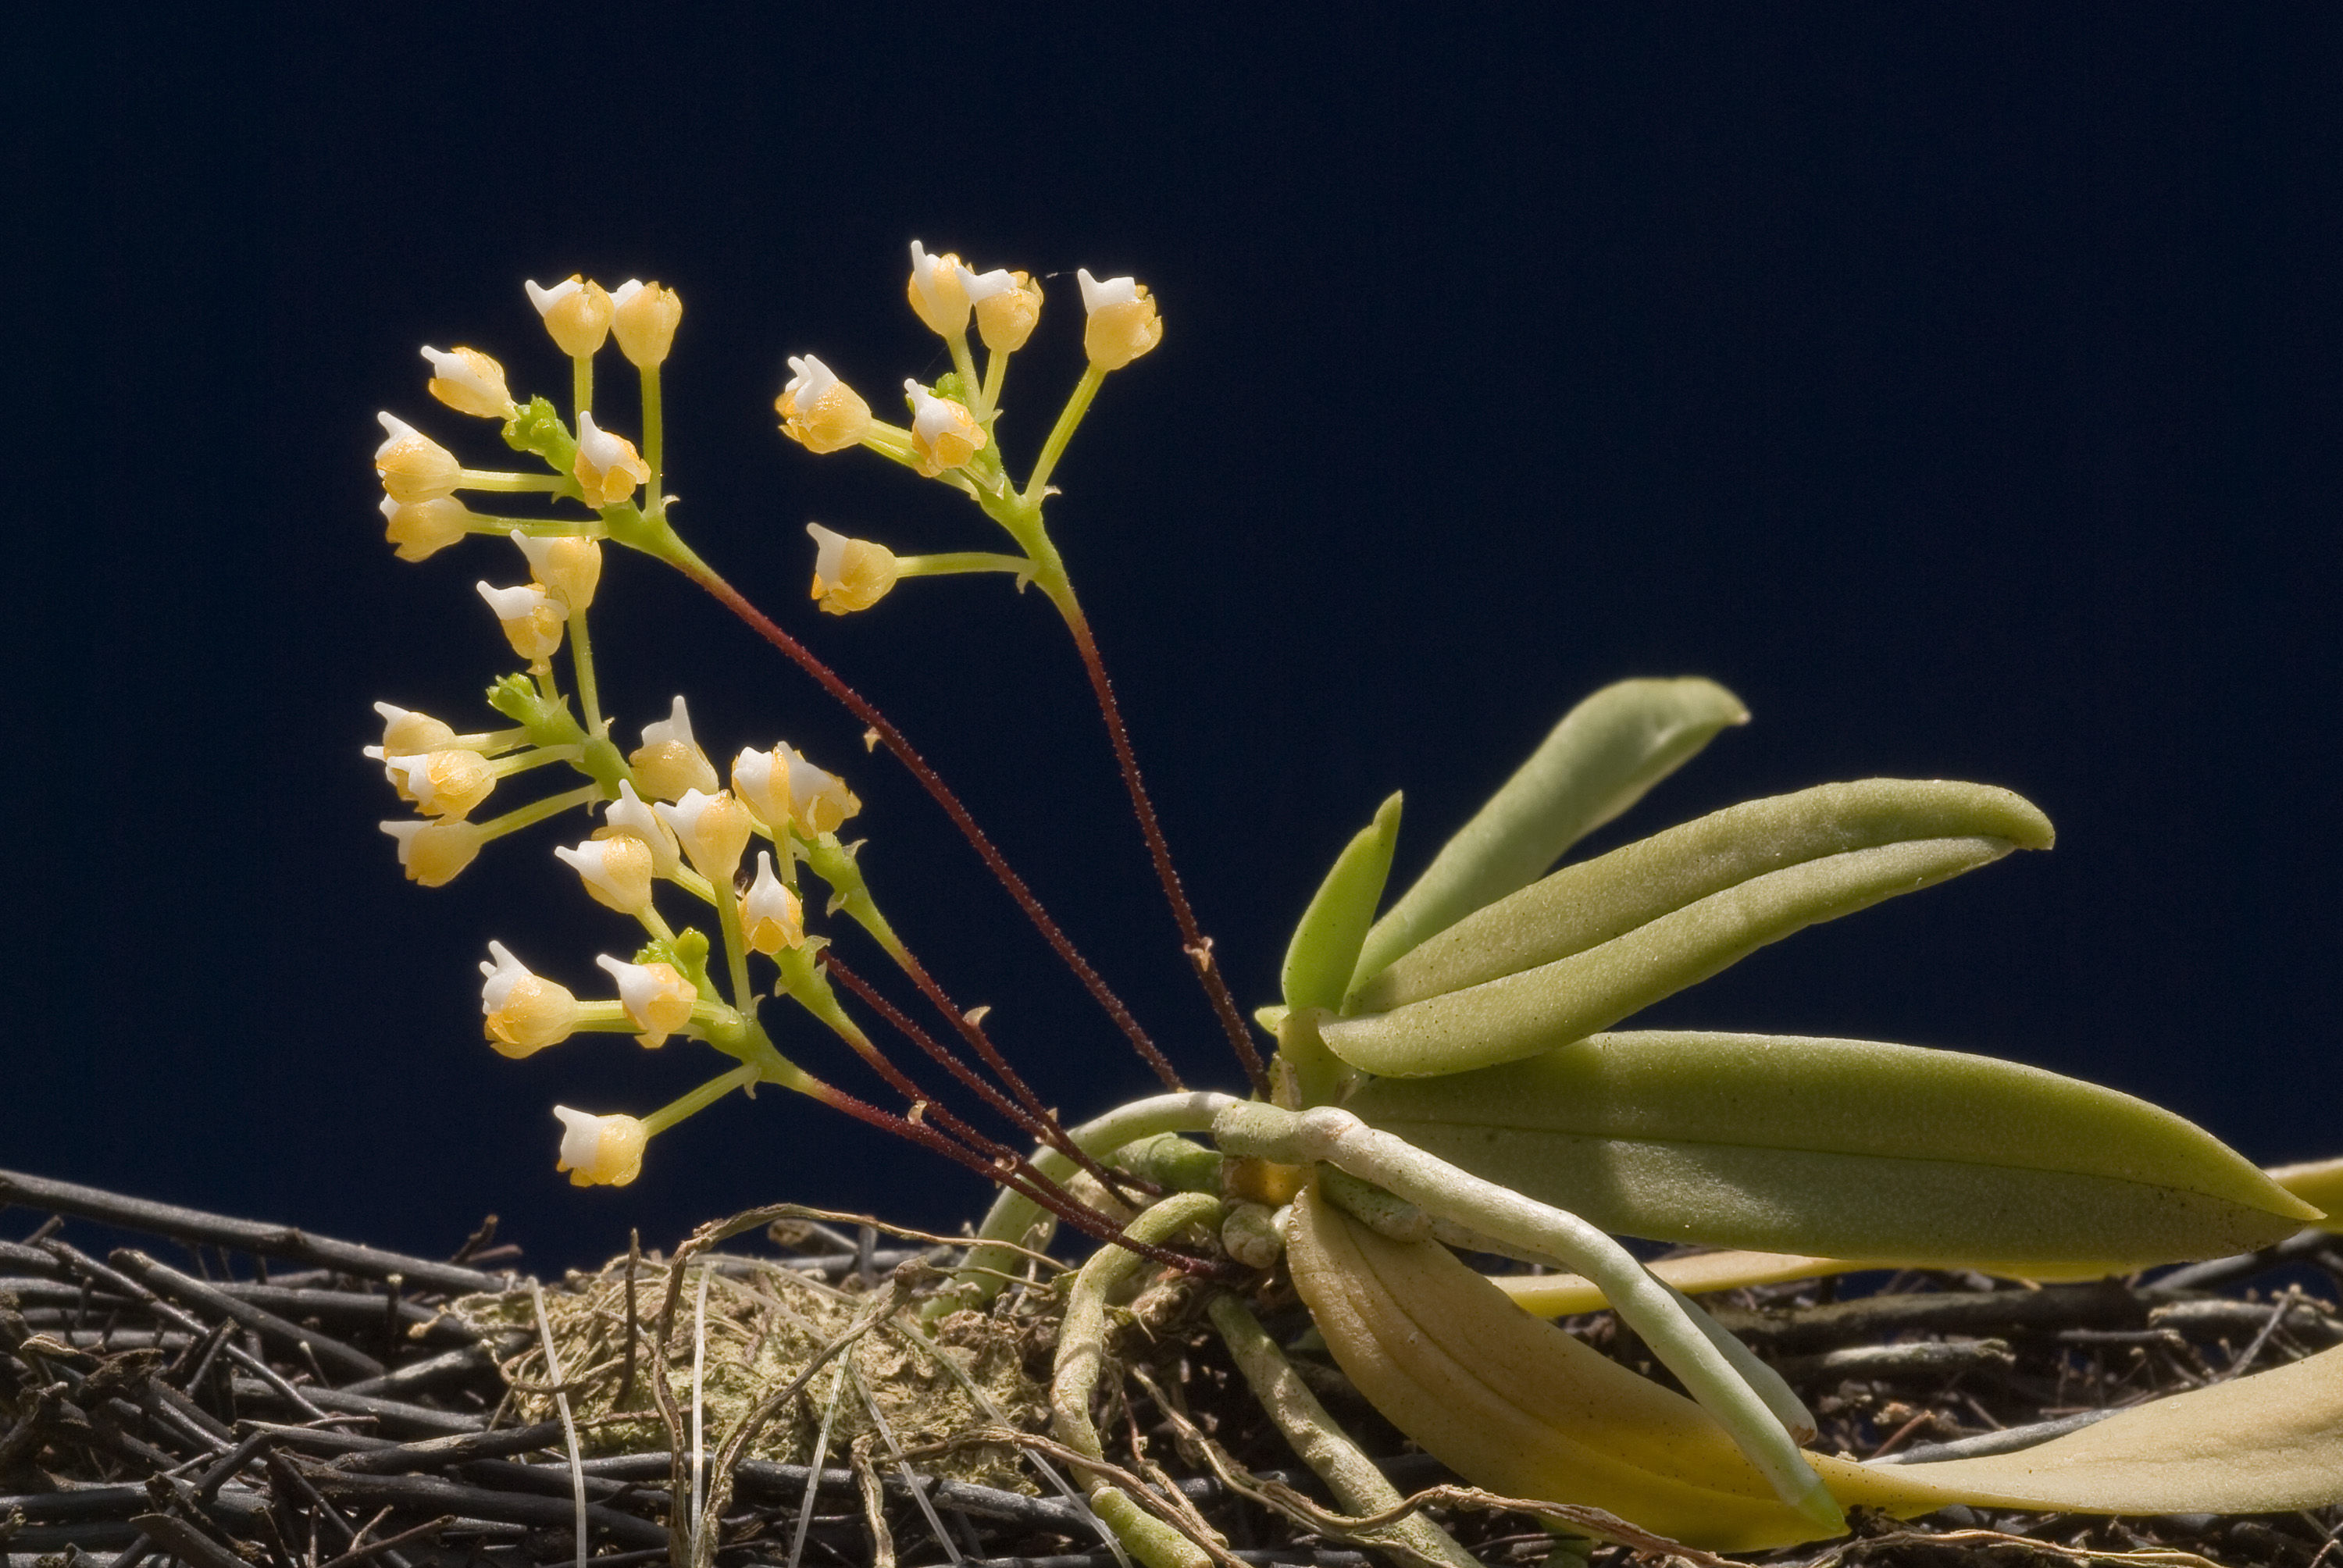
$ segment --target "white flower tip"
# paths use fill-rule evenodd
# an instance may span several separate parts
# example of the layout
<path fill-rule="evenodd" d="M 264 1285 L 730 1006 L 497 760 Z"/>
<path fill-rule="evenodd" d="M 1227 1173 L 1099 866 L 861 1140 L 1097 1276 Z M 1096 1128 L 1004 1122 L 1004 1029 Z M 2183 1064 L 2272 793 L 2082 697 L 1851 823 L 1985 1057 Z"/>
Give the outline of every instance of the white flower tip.
<path fill-rule="evenodd" d="M 377 419 L 392 442 L 417 435 L 414 427 L 389 412 L 386 410 L 377 412 Z"/>
<path fill-rule="evenodd" d="M 532 304 L 542 316 L 557 304 L 573 293 L 582 289 L 583 286 L 578 278 L 573 277 L 563 281 L 549 288 L 541 287 L 533 280 L 525 281 L 525 289 Z"/>
<path fill-rule="evenodd" d="M 997 268 L 982 274 L 976 274 L 963 265 L 960 269 L 960 280 L 971 303 L 977 303 L 1014 291 L 1016 286 L 1011 273 L 1007 268 Z"/>
<path fill-rule="evenodd" d="M 679 742 L 689 749 L 696 745 L 684 697 L 679 694 L 673 699 L 669 716 L 666 720 L 654 721 L 642 727 L 642 744 L 647 747 Z"/>
<path fill-rule="evenodd" d="M 495 588 L 484 579 L 476 584 L 477 590 L 500 620 L 510 620 L 527 616 L 539 601 L 543 591 L 533 585 L 524 585 L 505 588 Z"/>
<path fill-rule="evenodd" d="M 595 963 L 623 985 L 630 976 L 641 967 L 607 955 L 598 955 Z"/>
<path fill-rule="evenodd" d="M 378 511 L 387 520 L 392 518 L 399 508 L 400 503 L 386 493 L 378 503 Z"/>
<path fill-rule="evenodd" d="M 809 522 L 806 526 L 806 533 L 820 546 L 826 547 L 833 541 L 843 543 L 846 537 L 816 522 Z"/>
<path fill-rule="evenodd" d="M 368 759 L 377 761 L 387 761 L 387 755 L 384 748 L 379 745 L 369 745 L 362 748 L 362 755 Z"/>
<path fill-rule="evenodd" d="M 645 286 L 641 280 L 630 278 L 610 292 L 614 307 L 622 307 L 638 292 Z"/>

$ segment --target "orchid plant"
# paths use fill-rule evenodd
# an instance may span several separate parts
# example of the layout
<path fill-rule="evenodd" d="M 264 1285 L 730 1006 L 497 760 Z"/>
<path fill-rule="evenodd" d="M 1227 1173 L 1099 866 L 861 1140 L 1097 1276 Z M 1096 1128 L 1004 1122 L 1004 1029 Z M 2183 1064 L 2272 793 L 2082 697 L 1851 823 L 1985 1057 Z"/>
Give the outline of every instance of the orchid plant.
<path fill-rule="evenodd" d="M 568 405 L 511 396 L 502 367 L 473 348 L 424 349 L 441 404 L 497 423 L 523 469 L 476 468 L 390 413 L 377 459 L 389 541 L 414 561 L 480 534 L 511 540 L 528 581 L 478 588 L 523 667 L 488 689 L 497 720 L 468 730 L 387 703 L 377 759 L 416 817 L 385 823 L 409 879 L 443 885 L 495 840 L 583 811 L 590 831 L 557 849 L 589 897 L 640 928 L 628 952 L 596 957 L 614 995 L 587 1000 L 492 941 L 482 995 L 488 1043 L 517 1058 L 591 1031 L 706 1043 L 729 1064 L 691 1092 L 642 1117 L 560 1108 L 559 1169 L 583 1186 L 632 1181 L 652 1140 L 735 1090 L 788 1089 L 960 1163 L 1000 1187 L 960 1270 L 919 1309 L 930 1320 L 988 1303 L 1059 1224 L 1098 1244 L 1068 1292 L 1051 1402 L 1057 1440 L 1085 1464 L 1090 1501 L 1119 1545 L 1154 1568 L 1213 1562 L 1222 1546 L 1110 1474 L 1092 1414 L 1111 1292 L 1144 1269 L 1202 1280 L 1212 1322 L 1280 1428 L 1354 1515 L 1389 1513 L 1402 1499 L 1304 1389 L 1251 1311 L 1248 1292 L 1286 1268 L 1339 1364 L 1389 1419 L 1452 1468 L 1586 1534 L 1741 1550 L 1835 1536 L 1856 1503 L 1910 1516 L 1956 1502 L 2117 1512 L 2307 1507 L 2343 1501 L 2343 1351 L 2161 1402 L 2016 1455 L 1885 1468 L 1808 1452 L 1815 1422 L 1783 1381 L 1685 1294 L 1866 1265 L 1966 1266 L 2032 1280 L 2087 1278 L 2274 1244 L 2337 1202 L 2334 1165 L 2267 1174 L 2182 1119 L 2117 1092 L 1989 1058 L 1875 1042 L 1613 1027 L 1775 940 L 2052 841 L 2044 815 L 2008 790 L 1949 781 L 1864 779 L 1749 802 L 1553 870 L 1572 847 L 1747 715 L 1734 694 L 1703 678 L 1623 680 L 1582 701 L 1397 899 L 1384 900 L 1402 817 L 1394 794 L 1349 843 L 1304 909 L 1283 959 L 1281 999 L 1245 1017 L 1182 889 L 1085 613 L 1044 520 L 1052 474 L 1103 384 L 1161 341 L 1158 303 L 1135 280 L 1079 274 L 1086 367 L 1021 479 L 1000 440 L 1007 371 L 1039 324 L 1044 291 L 1026 272 L 978 271 L 913 242 L 907 298 L 952 365 L 932 383 L 905 381 L 901 423 L 888 421 L 820 357 L 798 356 L 776 405 L 784 434 L 816 455 L 860 448 L 960 493 L 1005 535 L 1007 548 L 911 556 L 813 524 L 812 604 L 832 615 L 869 611 L 907 578 L 1003 572 L 1039 590 L 1072 638 L 1185 951 L 1245 1081 L 1235 1092 L 1192 1090 L 901 731 L 687 546 L 668 511 L 660 380 L 683 307 L 659 283 L 528 285 L 546 330 L 571 364 Z M 720 774 L 680 698 L 626 751 L 600 702 L 588 624 L 608 545 L 680 570 L 803 669 L 925 789 L 1162 1085 L 1162 1091 L 1068 1126 L 890 924 L 845 828 L 860 806 L 848 784 L 783 741 L 740 749 Z M 1541 1319 L 1607 1303 L 1641 1335 L 1691 1397 L 1641 1379 Z M 776 1041 L 780 1013 L 806 1013 L 870 1067 L 893 1104 L 848 1091 L 802 1069 Z M 1420 1513 L 1362 1534 L 1403 1562 L 1471 1561 Z M 936 1018 L 923 1025 L 840 953 L 843 928 L 858 930 Z M 638 378 L 633 438 L 596 397 L 596 362 L 612 339 Z M 574 780 L 498 816 L 476 815 L 509 779 L 550 766 Z M 1614 1235 L 1729 1250 L 1647 1267 Z M 1489 1278 L 1449 1249 L 1523 1259 L 1538 1272 Z M 900 1060 L 905 1045 L 951 1081 L 960 1110 Z"/>

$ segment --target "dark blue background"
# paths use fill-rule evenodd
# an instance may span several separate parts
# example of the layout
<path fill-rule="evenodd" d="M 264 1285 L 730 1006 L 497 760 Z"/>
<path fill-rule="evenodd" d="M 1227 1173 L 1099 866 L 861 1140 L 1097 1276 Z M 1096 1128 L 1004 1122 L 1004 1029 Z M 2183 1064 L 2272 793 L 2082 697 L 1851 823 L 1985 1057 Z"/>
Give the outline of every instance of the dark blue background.
<path fill-rule="evenodd" d="M 625 934 L 530 835 L 435 894 L 401 883 L 376 820 L 396 813 L 363 745 L 379 697 L 456 717 L 508 658 L 470 587 L 517 564 L 487 543 L 407 568 L 382 546 L 369 455 L 386 406 L 489 458 L 493 436 L 427 401 L 417 344 L 472 343 L 558 392 L 521 278 L 657 276 L 689 302 L 669 387 L 670 479 L 689 538 L 904 724 L 1198 1082 L 1236 1081 L 1161 912 L 1073 659 L 1042 606 L 990 579 L 911 584 L 871 615 L 832 622 L 803 601 L 809 517 L 910 548 L 989 548 L 988 526 L 952 496 L 858 455 L 813 459 L 772 429 L 784 355 L 814 350 L 872 396 L 941 364 L 901 301 L 907 240 L 1062 276 L 1011 386 L 1009 446 L 1027 456 L 1077 366 L 1075 266 L 1151 283 L 1170 324 L 1162 349 L 1112 382 L 1065 467 L 1053 523 L 1095 617 L 1191 890 L 1247 1005 L 1270 998 L 1284 932 L 1331 854 L 1391 788 L 1408 790 L 1410 870 L 1579 694 L 1626 673 L 1715 675 L 1757 714 L 1621 827 L 1652 828 L 1745 797 L 1866 773 L 1976 778 L 2022 789 L 2059 824 L 2060 846 L 1774 948 L 1654 1015 L 1674 1022 L 1897 1039 L 1998 1052 L 2154 1097 L 2269 1162 L 2335 1153 L 2336 627 L 2339 65 L 2332 13 L 2317 7 L 1685 7 L 1431 11 L 1363 6 L 1202 24 L 1144 9 L 906 8 L 842 29 L 832 7 L 541 9 L 494 20 L 342 7 L 105 23 L 55 46 L 10 153 L 25 187 L 10 314 L 20 457 L 8 630 L 11 986 L 0 1164 L 437 1252 L 493 1209 L 541 1262 L 578 1263 L 751 1202 L 791 1198 L 949 1224 L 981 1201 L 972 1180 L 778 1094 L 720 1107 L 659 1141 L 629 1191 L 574 1191 L 552 1172 L 552 1101 L 647 1111 L 711 1068 L 601 1039 L 510 1064 L 480 1043 L 473 963 L 491 935 L 583 990 Z M 712 751 L 787 736 L 854 777 L 871 878 L 913 942 L 1071 1113 L 1150 1083 L 920 797 L 791 668 L 674 578 L 614 558 L 597 623 L 610 704 L 633 726 L 686 690 Z M 804 1027 L 781 1024 L 809 1063 L 861 1081 Z"/>

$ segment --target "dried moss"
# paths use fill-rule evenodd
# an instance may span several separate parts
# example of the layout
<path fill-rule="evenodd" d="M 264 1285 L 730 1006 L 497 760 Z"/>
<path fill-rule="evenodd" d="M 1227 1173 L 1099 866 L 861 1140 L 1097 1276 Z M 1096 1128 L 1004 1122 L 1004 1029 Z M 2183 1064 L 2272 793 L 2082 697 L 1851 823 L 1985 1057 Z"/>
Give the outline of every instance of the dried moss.
<path fill-rule="evenodd" d="M 1011 1426 L 1038 1431 L 1046 1414 L 1045 1391 L 1025 1373 L 1020 1325 L 976 1312 L 960 1312 L 935 1325 L 930 1338 L 965 1382 L 892 1321 L 868 1333 L 814 1376 L 804 1393 L 769 1422 L 749 1445 L 749 1456 L 793 1464 L 811 1462 L 826 1405 L 836 1400 L 827 1464 L 841 1464 L 853 1440 L 878 1432 L 870 1409 L 874 1403 L 898 1445 L 907 1451 L 999 1422 L 968 1390 L 972 1382 Z M 821 1349 L 849 1329 L 868 1302 L 779 1267 L 728 1257 L 709 1277 L 702 1402 L 706 1447 L 715 1452 L 759 1402 L 799 1375 Z M 586 1451 L 594 1454 L 628 1452 L 667 1444 L 649 1375 L 656 1320 L 667 1289 L 667 1266 L 647 1259 L 636 1268 L 634 1367 L 628 1378 L 626 1261 L 617 1260 L 594 1275 L 572 1273 L 567 1290 L 548 1292 L 544 1305 Z M 462 1315 L 503 1341 L 510 1412 L 522 1422 L 549 1420 L 555 1412 L 530 1294 L 513 1292 L 465 1297 L 455 1305 Z M 1004 1489 L 1030 1491 L 1016 1449 L 1001 1443 L 967 1446 L 920 1462 L 921 1471 Z M 692 1388 L 694 1274 L 685 1284 L 667 1358 L 669 1379 L 688 1421 Z"/>

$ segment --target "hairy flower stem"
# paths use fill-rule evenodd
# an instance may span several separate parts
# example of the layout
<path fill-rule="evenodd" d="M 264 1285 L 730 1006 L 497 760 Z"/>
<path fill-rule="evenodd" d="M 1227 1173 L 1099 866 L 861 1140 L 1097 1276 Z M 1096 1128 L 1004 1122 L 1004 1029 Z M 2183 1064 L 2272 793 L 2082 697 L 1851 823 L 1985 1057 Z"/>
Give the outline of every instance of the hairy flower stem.
<path fill-rule="evenodd" d="M 1061 1125 L 1036 1118 L 1014 1104 L 920 1027 L 839 959 L 834 950 L 824 950 L 822 965 L 884 1020 L 1027 1135 L 1060 1150 L 1111 1191 L 1129 1198 L 1136 1194 L 1132 1177 L 1107 1167 L 1078 1146 Z M 1022 1171 L 1045 1182 L 1050 1180 L 1032 1171 L 1021 1153 L 966 1129 L 968 1125 L 919 1090 L 890 1064 L 882 1067 L 873 1047 L 873 1065 L 892 1081 L 902 1077 L 898 1091 L 930 1105 L 940 1122 L 996 1158 L 1006 1155 L 1015 1160 Z"/>
<path fill-rule="evenodd" d="M 1225 1270 L 1211 1259 L 1124 1236 L 1114 1221 L 1066 1196 L 1061 1189 L 1048 1191 L 1028 1184 L 1016 1173 L 1014 1159 L 990 1161 L 925 1123 L 893 1114 L 820 1081 L 804 1091 L 822 1104 L 940 1154 L 1036 1203 L 1096 1241 L 1115 1244 L 1182 1272 L 1205 1277 L 1221 1277 Z"/>
<path fill-rule="evenodd" d="M 1069 589 L 1062 600 L 1052 595 L 1073 638 L 1107 728 L 1119 767 L 1155 869 L 1180 931 L 1183 947 L 1255 1093 L 1265 1099 L 1271 1094 L 1268 1074 L 1241 1012 L 1214 959 L 1212 940 L 1202 930 L 1183 890 L 1142 777 L 1113 689 L 1087 619 Z"/>
<path fill-rule="evenodd" d="M 1082 956 L 942 779 L 887 718 L 815 656 L 678 541 L 669 559 L 750 628 L 801 668 L 838 701 L 873 732 L 939 805 L 1061 959 L 1073 972 L 1168 1089 L 1177 1091 L 1184 1087 L 1170 1063 L 1121 1000 Z M 1019 1095 L 1037 1114 L 1049 1114 L 1029 1088 Z"/>

